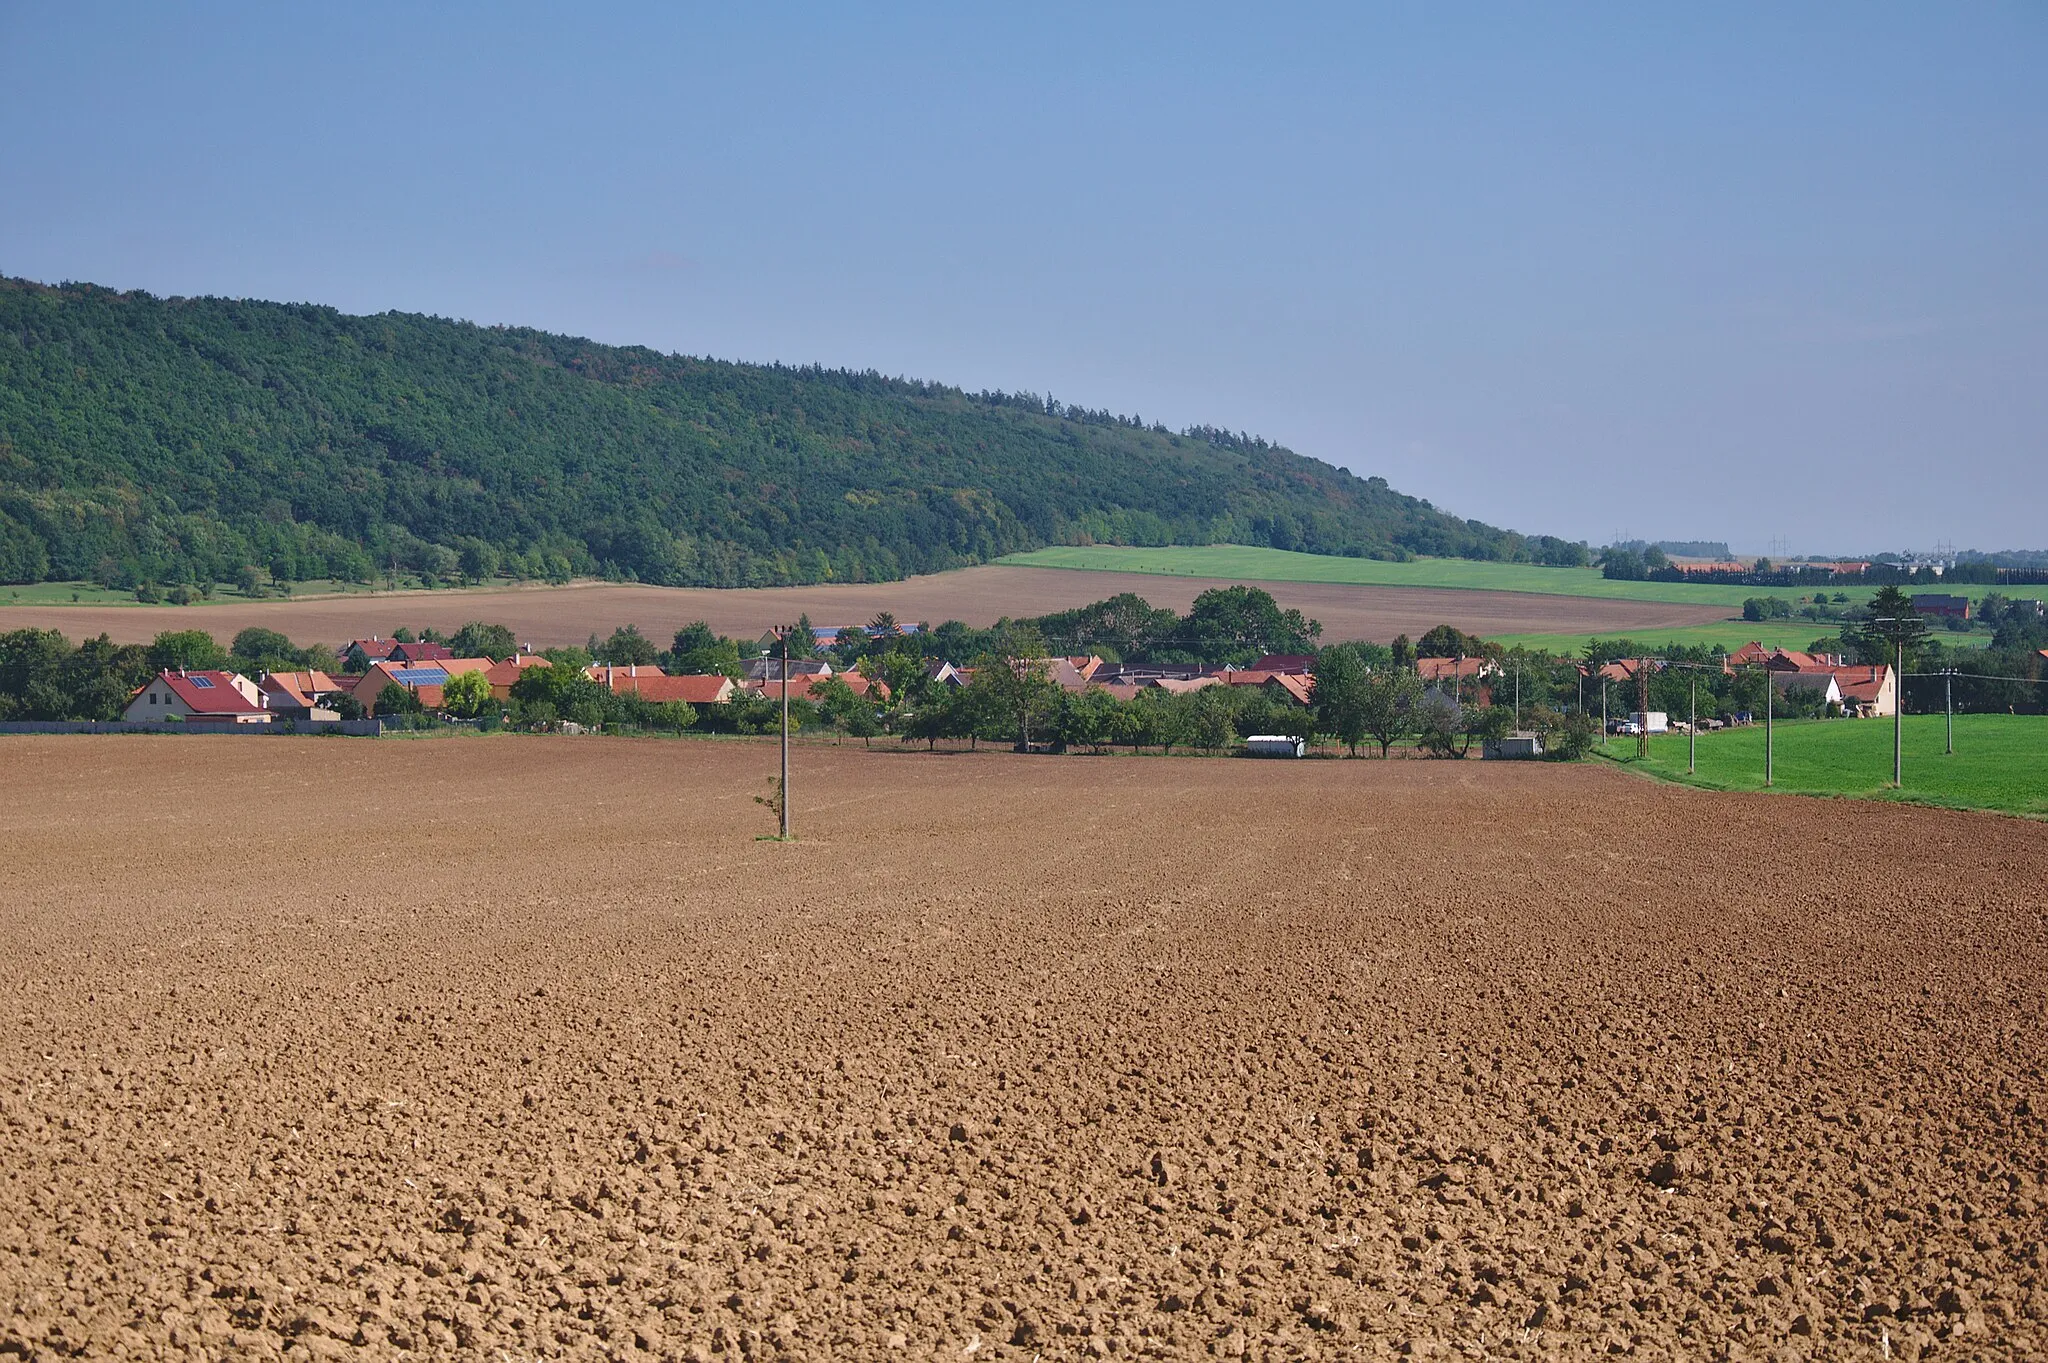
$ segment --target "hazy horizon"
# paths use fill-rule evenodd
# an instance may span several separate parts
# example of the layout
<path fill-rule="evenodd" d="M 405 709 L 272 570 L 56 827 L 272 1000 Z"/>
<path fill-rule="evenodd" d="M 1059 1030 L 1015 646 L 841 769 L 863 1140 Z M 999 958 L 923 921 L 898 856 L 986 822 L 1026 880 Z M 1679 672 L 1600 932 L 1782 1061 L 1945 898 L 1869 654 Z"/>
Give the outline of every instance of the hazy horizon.
<path fill-rule="evenodd" d="M 1617 8 L 1561 18 L 1505 8 L 1450 17 L 1405 9 L 1042 11 L 1025 20 L 912 6 L 881 15 L 361 8 L 342 15 L 221 7 L 201 13 L 90 6 L 0 12 L 0 143 L 13 193 L 0 230 L 0 272 L 44 280 L 434 314 L 743 361 L 869 368 L 971 388 L 1030 390 L 1157 421 L 1242 428 L 1492 524 L 1583 539 L 1726 540 L 1741 555 L 2044 548 L 2038 479 L 2047 404 L 2048 276 L 2037 246 L 2047 237 L 2048 11 L 2018 5 L 1947 12 L 1875 6 L 1658 15 Z"/>

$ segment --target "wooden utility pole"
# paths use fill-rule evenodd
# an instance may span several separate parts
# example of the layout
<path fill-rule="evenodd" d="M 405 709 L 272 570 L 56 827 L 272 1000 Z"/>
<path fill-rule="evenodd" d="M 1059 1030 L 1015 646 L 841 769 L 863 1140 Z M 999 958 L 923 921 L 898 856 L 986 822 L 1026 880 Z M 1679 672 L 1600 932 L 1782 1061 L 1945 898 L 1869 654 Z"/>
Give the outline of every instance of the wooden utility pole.
<path fill-rule="evenodd" d="M 1649 755 L 1649 688 L 1648 684 L 1650 661 L 1647 657 L 1641 657 L 1637 663 L 1638 698 L 1639 702 L 1638 721 L 1638 759 L 1646 761 Z"/>
<path fill-rule="evenodd" d="M 784 842 L 791 839 L 790 792 L 789 787 L 789 676 L 788 639 L 790 627 L 779 628 L 781 681 L 780 806 L 780 837 Z"/>

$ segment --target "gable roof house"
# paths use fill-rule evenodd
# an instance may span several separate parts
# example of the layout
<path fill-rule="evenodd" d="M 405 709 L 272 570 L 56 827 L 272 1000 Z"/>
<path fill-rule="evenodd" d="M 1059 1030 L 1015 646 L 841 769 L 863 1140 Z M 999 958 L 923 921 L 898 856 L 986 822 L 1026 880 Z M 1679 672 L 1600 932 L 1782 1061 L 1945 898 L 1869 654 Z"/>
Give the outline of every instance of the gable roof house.
<path fill-rule="evenodd" d="M 1313 655 L 1287 654 L 1268 654 L 1251 663 L 1248 670 L 1292 674 L 1306 674 L 1310 672 L 1315 661 Z"/>
<path fill-rule="evenodd" d="M 627 685 L 641 678 L 666 676 L 662 668 L 653 664 L 631 664 L 623 666 L 604 664 L 591 664 L 584 669 L 586 676 L 618 694 L 634 688 Z"/>
<path fill-rule="evenodd" d="M 1226 669 L 1217 675 L 1222 684 L 1233 686 L 1255 686 L 1266 690 L 1277 699 L 1285 699 L 1301 705 L 1309 705 L 1312 692 L 1312 679 L 1308 674 L 1275 670 L 1255 669 L 1236 670 Z"/>
<path fill-rule="evenodd" d="M 1833 668 L 1832 674 L 1839 692 L 1841 705 L 1845 714 L 1868 718 L 1890 717 L 1898 711 L 1896 677 L 1890 665 L 1880 664 L 1871 666 L 1848 666 Z"/>
<path fill-rule="evenodd" d="M 531 667 L 546 667 L 552 665 L 548 659 L 537 654 L 523 653 L 494 663 L 484 670 L 485 676 L 491 687 L 493 697 L 500 701 L 509 700 L 511 687 L 524 669 Z"/>
<path fill-rule="evenodd" d="M 1772 684 L 1780 694 L 1796 689 L 1808 689 L 1820 691 L 1824 703 L 1839 706 L 1843 701 L 1842 693 L 1832 671 L 1822 669 L 1810 671 L 1772 670 L 1768 673 Z"/>
<path fill-rule="evenodd" d="M 697 706 L 726 703 L 738 688 L 730 678 L 719 674 L 651 675 L 644 669 L 637 674 L 618 677 L 612 686 L 616 694 L 633 694 L 650 703 L 681 701 Z M 796 682 L 792 680 L 792 697 L 796 694 Z"/>
<path fill-rule="evenodd" d="M 338 711 L 320 704 L 321 700 L 346 689 L 340 682 L 322 670 L 265 673 L 257 679 L 258 704 L 276 717 L 307 720 L 332 720 L 340 718 Z"/>
<path fill-rule="evenodd" d="M 395 641 L 374 637 L 352 640 L 336 651 L 344 666 L 354 671 L 364 670 L 373 663 L 388 660 L 395 645 Z"/>
<path fill-rule="evenodd" d="M 1498 674 L 1498 664 L 1482 655 L 1460 658 L 1417 658 L 1416 665 L 1418 674 L 1424 682 L 1437 682 L 1456 679 L 1476 679 Z M 1611 668 L 1620 664 L 1608 664 Z"/>
<path fill-rule="evenodd" d="M 448 660 L 453 658 L 452 651 L 444 645 L 428 641 L 394 643 L 387 656 L 389 660 L 410 664 Z"/>
<path fill-rule="evenodd" d="M 166 670 L 137 690 L 123 713 L 123 719 L 132 722 L 158 722 L 170 719 L 224 723 L 268 723 L 273 716 L 260 705 L 257 685 L 239 674 L 209 670 Z"/>

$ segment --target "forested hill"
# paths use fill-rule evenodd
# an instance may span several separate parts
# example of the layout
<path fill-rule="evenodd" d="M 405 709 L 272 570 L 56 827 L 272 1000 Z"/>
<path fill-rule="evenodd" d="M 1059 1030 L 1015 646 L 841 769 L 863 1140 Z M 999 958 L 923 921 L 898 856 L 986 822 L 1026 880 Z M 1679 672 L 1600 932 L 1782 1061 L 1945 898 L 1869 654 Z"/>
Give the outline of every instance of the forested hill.
<path fill-rule="evenodd" d="M 324 577 L 605 574 L 667 584 L 740 585 L 883 579 L 956 566 L 1051 542 L 1250 543 L 1331 553 L 1547 559 L 1578 548 L 1458 519 L 1387 487 L 1262 441 L 1204 428 L 1180 433 L 1027 395 L 979 394 L 865 373 L 704 361 L 543 333 L 402 314 L 356 317 L 318 306 L 175 298 L 0 279 L 0 581 L 97 578 L 112 584 L 231 581 L 254 566 L 285 580 Z"/>

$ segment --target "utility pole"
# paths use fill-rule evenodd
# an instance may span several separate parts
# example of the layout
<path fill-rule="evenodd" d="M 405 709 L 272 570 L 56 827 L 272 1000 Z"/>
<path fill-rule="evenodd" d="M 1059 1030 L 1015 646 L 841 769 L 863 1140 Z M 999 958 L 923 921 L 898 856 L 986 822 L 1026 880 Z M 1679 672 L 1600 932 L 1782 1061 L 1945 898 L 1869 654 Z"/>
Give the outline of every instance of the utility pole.
<path fill-rule="evenodd" d="M 1649 659 L 1645 657 L 1637 659 L 1638 698 L 1639 702 L 1638 723 L 1638 761 L 1647 761 L 1649 754 Z"/>
<path fill-rule="evenodd" d="M 1521 663 L 1518 658 L 1516 665 L 1514 699 L 1515 727 L 1519 732 L 1521 726 L 1521 717 L 1519 693 L 1521 674 Z"/>
<path fill-rule="evenodd" d="M 1953 755 L 1953 679 L 1956 671 L 1952 667 L 1945 670 L 1945 755 Z"/>
<path fill-rule="evenodd" d="M 1893 785 L 1895 789 L 1902 787 L 1902 724 L 1904 703 L 1903 672 L 1903 638 L 1899 638 L 1897 642 L 1897 665 L 1895 675 L 1895 723 L 1894 778 Z"/>
<path fill-rule="evenodd" d="M 1609 727 L 1608 708 L 1607 679 L 1603 671 L 1601 677 L 1602 722 L 1601 722 L 1603 751 L 1608 747 L 1608 733 Z"/>
<path fill-rule="evenodd" d="M 780 837 L 784 842 L 791 839 L 790 795 L 789 786 L 789 703 L 788 646 L 789 626 L 778 630 L 781 660 L 781 726 L 780 757 L 781 774 L 780 797 Z"/>
<path fill-rule="evenodd" d="M 1775 681 L 1767 667 L 1764 673 L 1767 682 L 1766 753 L 1765 784 L 1767 788 L 1774 784 L 1774 737 L 1773 728 Z"/>
<path fill-rule="evenodd" d="M 1688 775 L 1696 774 L 1697 706 L 1697 670 L 1689 672 L 1690 692 L 1689 743 Z"/>

